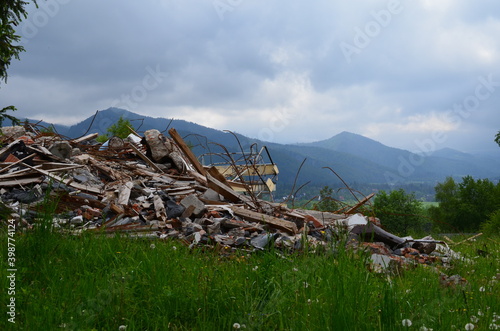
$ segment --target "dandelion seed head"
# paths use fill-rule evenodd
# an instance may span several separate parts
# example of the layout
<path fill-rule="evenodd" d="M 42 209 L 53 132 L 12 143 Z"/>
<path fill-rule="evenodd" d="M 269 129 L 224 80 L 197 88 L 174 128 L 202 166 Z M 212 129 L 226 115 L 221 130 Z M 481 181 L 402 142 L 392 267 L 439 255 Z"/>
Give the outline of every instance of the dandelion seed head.
<path fill-rule="evenodd" d="M 238 323 L 234 323 L 233 326 L 234 329 L 240 329 L 241 327 L 242 326 Z"/>
<path fill-rule="evenodd" d="M 479 318 L 477 316 L 473 315 L 472 314 L 471 318 L 470 318 L 473 323 L 477 323 L 479 320 Z"/>
<path fill-rule="evenodd" d="M 402 325 L 406 327 L 410 327 L 412 325 L 412 321 L 408 319 L 403 319 L 402 321 Z"/>
<path fill-rule="evenodd" d="M 470 331 L 470 330 L 474 330 L 475 329 L 475 325 L 471 323 L 467 323 L 465 326 L 465 330 Z"/>
<path fill-rule="evenodd" d="M 256 271 L 258 268 L 258 266 L 256 266 L 251 269 L 254 271 Z"/>
<path fill-rule="evenodd" d="M 173 250 L 177 250 L 177 247 L 175 246 L 172 247 Z"/>
<path fill-rule="evenodd" d="M 127 325 L 120 325 L 118 329 L 120 331 L 125 331 L 127 329 Z"/>
<path fill-rule="evenodd" d="M 155 249 L 156 247 L 154 243 L 153 242 L 150 246 L 151 249 Z"/>
<path fill-rule="evenodd" d="M 489 325 L 489 329 L 492 330 L 496 330 L 500 329 L 500 326 L 494 323 L 492 323 Z"/>
<path fill-rule="evenodd" d="M 485 292 L 485 290 L 486 290 L 484 286 L 481 286 L 479 289 L 480 292 Z"/>

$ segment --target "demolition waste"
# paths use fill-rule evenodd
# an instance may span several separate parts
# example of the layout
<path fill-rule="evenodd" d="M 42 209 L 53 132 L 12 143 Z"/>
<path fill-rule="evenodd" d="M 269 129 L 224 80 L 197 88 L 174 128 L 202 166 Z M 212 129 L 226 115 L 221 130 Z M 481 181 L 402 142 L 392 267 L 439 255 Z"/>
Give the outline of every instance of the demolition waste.
<path fill-rule="evenodd" d="M 203 166 L 174 128 L 170 129 L 168 138 L 157 130 L 147 130 L 143 136 L 133 132 L 125 139 L 114 137 L 103 144 L 96 142 L 97 133 L 70 140 L 53 133 L 41 133 L 34 125 L 1 128 L 0 147 L 0 195 L 3 205 L 3 218 L 16 220 L 19 229 L 27 230 L 36 225 L 39 208 L 49 195 L 57 204 L 52 227 L 73 234 L 89 231 L 100 233 L 126 233 L 131 237 L 143 237 L 160 240 L 175 239 L 190 247 L 205 246 L 227 253 L 238 250 L 257 251 L 273 246 L 284 252 L 297 251 L 304 248 L 333 247 L 345 242 L 346 249 L 363 249 L 372 253 L 370 268 L 376 272 L 418 264 L 447 264 L 453 259 L 463 259 L 460 255 L 452 251 L 445 242 L 435 240 L 429 236 L 421 239 L 396 236 L 383 230 L 378 219 L 361 214 L 357 210 L 374 195 L 369 196 L 341 214 L 336 213 L 294 209 L 257 198 L 249 184 L 229 180 L 214 166 Z M 443 282 L 453 284 L 464 282 L 463 277 L 441 275 Z M 244 187 L 247 192 L 242 192 L 234 187 Z"/>

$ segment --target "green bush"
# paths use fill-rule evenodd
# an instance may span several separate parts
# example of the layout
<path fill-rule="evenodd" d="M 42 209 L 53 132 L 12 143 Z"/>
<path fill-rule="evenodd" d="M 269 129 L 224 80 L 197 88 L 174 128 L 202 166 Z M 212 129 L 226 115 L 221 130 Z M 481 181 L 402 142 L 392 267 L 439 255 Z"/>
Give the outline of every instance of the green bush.
<path fill-rule="evenodd" d="M 486 221 L 482 223 L 481 228 L 481 232 L 482 232 L 489 235 L 499 235 L 500 233 L 500 209 L 498 209 L 490 215 L 490 217 Z"/>
<path fill-rule="evenodd" d="M 96 139 L 97 142 L 102 143 L 106 142 L 109 138 L 107 134 L 102 134 L 104 135 L 99 135 Z"/>
<path fill-rule="evenodd" d="M 409 230 L 419 232 L 423 223 L 422 216 L 424 212 L 421 201 L 417 200 L 414 193 L 408 194 L 402 189 L 398 189 L 387 193 L 382 190 L 376 195 L 374 202 L 374 211 L 377 217 L 380 218 L 382 224 L 385 229 L 390 232 L 401 235 L 408 235 Z"/>

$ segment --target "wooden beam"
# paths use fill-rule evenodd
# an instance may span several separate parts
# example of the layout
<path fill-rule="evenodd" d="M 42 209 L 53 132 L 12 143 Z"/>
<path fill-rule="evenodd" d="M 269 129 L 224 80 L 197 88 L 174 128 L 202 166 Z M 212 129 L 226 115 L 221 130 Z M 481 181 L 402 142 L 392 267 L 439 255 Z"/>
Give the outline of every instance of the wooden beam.
<path fill-rule="evenodd" d="M 352 214 L 360 207 L 370 200 L 375 194 L 373 193 L 363 199 L 355 205 L 346 211 L 345 214 Z"/>
<path fill-rule="evenodd" d="M 28 178 L 24 178 L 8 180 L 4 180 L 0 181 L 0 187 L 7 187 L 32 184 L 35 183 L 41 183 L 43 180 L 41 176 L 33 178 L 32 177 Z"/>
<path fill-rule="evenodd" d="M 10 152 L 10 149 L 17 144 L 21 142 L 21 140 L 19 139 L 12 142 L 8 145 L 0 149 L 0 157 L 2 157 L 5 153 Z"/>
<path fill-rule="evenodd" d="M 285 220 L 264 214 L 256 212 L 239 207 L 231 206 L 231 210 L 237 215 L 244 218 L 248 221 L 253 221 L 266 224 L 284 231 L 291 234 L 295 234 L 298 232 L 296 224 L 290 221 Z"/>
<path fill-rule="evenodd" d="M 80 143 L 84 141 L 85 141 L 97 138 L 99 135 L 98 133 L 94 133 L 75 139 L 69 141 L 72 143 L 78 144 Z"/>
<path fill-rule="evenodd" d="M 209 174 L 207 174 L 208 187 L 212 189 L 223 196 L 230 201 L 236 203 L 242 202 L 249 206 L 249 207 L 253 209 L 257 209 L 257 207 L 253 201 L 247 196 L 240 194 L 235 191 L 229 186 L 221 182 Z"/>
<path fill-rule="evenodd" d="M 154 205 L 156 216 L 159 220 L 164 221 L 168 220 L 167 219 L 167 215 L 165 207 L 163 202 L 160 196 L 158 195 L 154 195 Z"/>
<path fill-rule="evenodd" d="M 23 165 L 52 179 L 59 182 L 77 189 L 80 190 L 96 194 L 100 194 L 103 192 L 99 189 L 94 187 L 88 186 L 87 186 L 73 182 L 73 178 L 67 178 L 65 179 L 58 176 L 47 171 L 33 167 L 25 163 L 23 163 Z"/>
<path fill-rule="evenodd" d="M 168 132 L 177 145 L 181 150 L 185 156 L 189 159 L 190 162 L 194 167 L 201 175 L 205 176 L 207 172 L 200 162 L 198 160 L 189 147 L 178 133 L 174 128 L 171 128 Z"/>
<path fill-rule="evenodd" d="M 130 181 L 121 186 L 119 190 L 119 194 L 117 204 L 120 205 L 128 205 L 130 196 L 131 190 L 133 186 L 133 182 L 130 182 Z"/>
<path fill-rule="evenodd" d="M 14 166 L 26 160 L 35 156 L 37 155 L 35 154 L 34 153 L 27 156 L 20 160 L 10 164 L 7 166 L 1 169 L 0 168 L 0 173 L 1 173 Z"/>
<path fill-rule="evenodd" d="M 137 155 L 149 164 L 152 168 L 161 173 L 163 173 L 163 171 L 153 162 L 145 155 L 132 143 L 128 145 L 134 150 L 134 151 Z"/>

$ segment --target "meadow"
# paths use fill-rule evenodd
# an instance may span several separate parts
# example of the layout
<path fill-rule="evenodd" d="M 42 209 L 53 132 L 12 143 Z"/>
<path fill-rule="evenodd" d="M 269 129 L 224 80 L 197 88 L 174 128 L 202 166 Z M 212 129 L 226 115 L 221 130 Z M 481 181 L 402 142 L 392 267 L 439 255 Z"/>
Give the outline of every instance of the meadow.
<path fill-rule="evenodd" d="M 0 330 L 232 330 L 237 329 L 260 330 L 500 330 L 500 251 L 499 238 L 478 237 L 475 242 L 467 242 L 451 247 L 469 260 L 454 260 L 449 269 L 439 265 L 417 265 L 384 273 L 375 273 L 368 269 L 369 254 L 344 249 L 343 242 L 320 251 L 305 250 L 288 254 L 274 249 L 258 252 L 232 251 L 223 247 L 190 249 L 177 241 L 155 240 L 87 233 L 77 236 L 55 232 L 47 223 L 27 233 L 15 233 L 16 281 L 16 324 L 9 323 L 4 312 L 0 324 Z M 0 239 L 2 243 L 1 300 L 3 308 L 9 299 L 5 290 L 9 286 L 6 261 L 7 231 L 3 227 Z M 466 285 L 448 286 L 440 282 L 439 271 L 449 275 L 459 275 L 467 280 Z M 454 237 L 455 243 L 464 238 Z"/>

